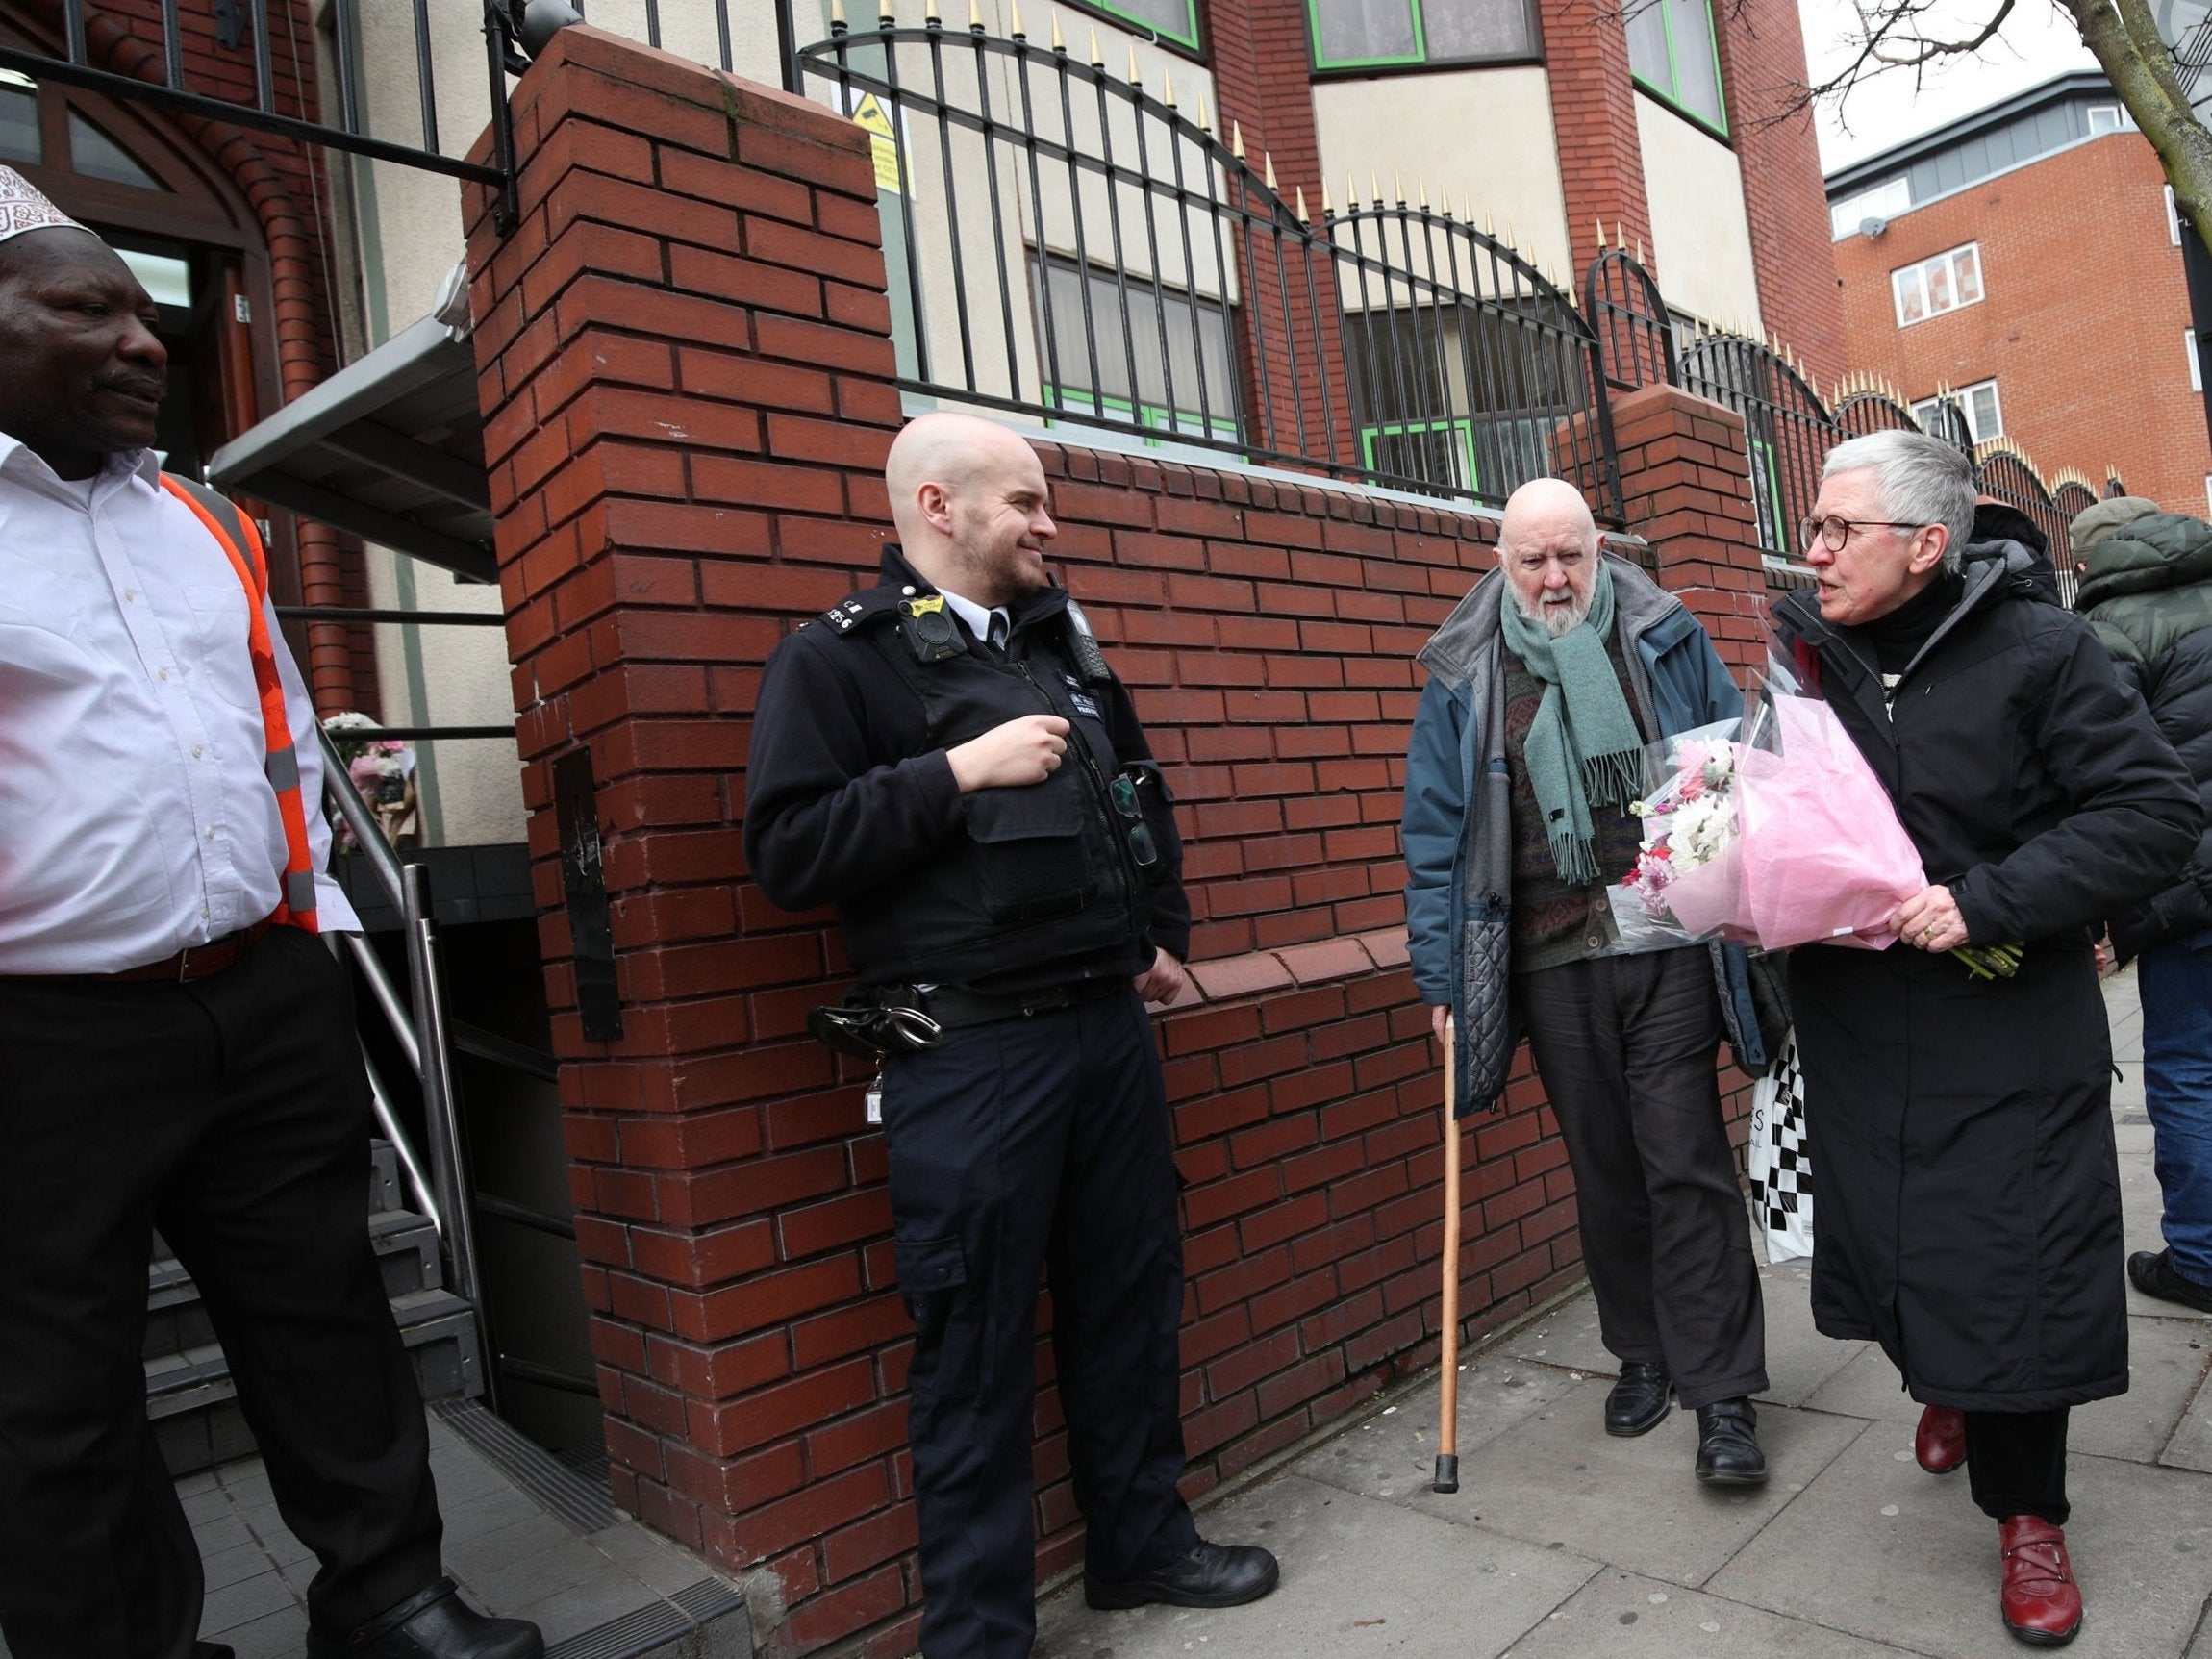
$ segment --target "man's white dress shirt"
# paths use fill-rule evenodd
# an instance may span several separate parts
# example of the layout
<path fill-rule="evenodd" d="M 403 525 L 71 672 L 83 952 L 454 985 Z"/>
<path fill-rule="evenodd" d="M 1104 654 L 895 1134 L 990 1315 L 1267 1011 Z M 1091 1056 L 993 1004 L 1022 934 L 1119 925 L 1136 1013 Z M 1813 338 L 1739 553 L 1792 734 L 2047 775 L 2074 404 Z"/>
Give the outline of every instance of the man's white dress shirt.
<path fill-rule="evenodd" d="M 258 922 L 276 908 L 288 850 L 276 797 L 264 773 L 265 740 L 249 649 L 248 592 L 226 555 L 189 509 L 158 487 L 159 463 L 149 450 L 113 456 L 91 484 L 61 480 L 38 455 L 0 433 L 0 975 L 101 973 L 143 966 Z M 298 759 L 322 931 L 359 929 L 341 891 L 325 873 L 331 841 L 321 810 L 322 768 L 312 704 L 270 610 L 268 616 Z"/>

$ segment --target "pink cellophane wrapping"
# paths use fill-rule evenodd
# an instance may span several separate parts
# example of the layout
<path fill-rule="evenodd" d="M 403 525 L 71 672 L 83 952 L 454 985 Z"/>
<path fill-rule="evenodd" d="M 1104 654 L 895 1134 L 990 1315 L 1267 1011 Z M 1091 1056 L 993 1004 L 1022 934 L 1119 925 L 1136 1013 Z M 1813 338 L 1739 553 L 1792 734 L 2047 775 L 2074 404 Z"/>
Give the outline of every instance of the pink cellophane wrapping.
<path fill-rule="evenodd" d="M 1901 903 L 1926 886 L 1922 863 L 1884 788 L 1832 711 L 1820 701 L 1800 696 L 1776 696 L 1771 705 L 1779 732 L 1780 754 L 1759 749 L 1740 750 L 1738 798 L 1742 833 L 1736 846 L 1745 917 L 1729 918 L 1770 951 L 1818 941 L 1882 950 L 1898 938 L 1888 924 Z M 1667 897 L 1679 917 L 1678 882 Z"/>

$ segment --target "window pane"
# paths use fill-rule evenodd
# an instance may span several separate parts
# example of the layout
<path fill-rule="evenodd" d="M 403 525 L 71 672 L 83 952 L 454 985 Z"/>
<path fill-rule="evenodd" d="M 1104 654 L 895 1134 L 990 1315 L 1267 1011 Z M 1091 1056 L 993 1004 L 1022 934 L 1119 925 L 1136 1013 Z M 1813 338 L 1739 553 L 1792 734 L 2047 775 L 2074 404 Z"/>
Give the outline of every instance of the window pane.
<path fill-rule="evenodd" d="M 1419 61 L 1411 0 L 1313 0 L 1318 34 L 1317 58 L 1322 65 L 1381 60 Z"/>
<path fill-rule="evenodd" d="M 1663 90 L 1672 91 L 1673 79 L 1668 49 L 1667 25 L 1662 0 L 1631 0 L 1633 8 L 1625 18 L 1632 73 Z"/>
<path fill-rule="evenodd" d="M 1973 389 L 1972 399 L 1973 429 L 1977 441 L 2001 435 L 2003 429 L 1995 383 L 1989 383 Z"/>
<path fill-rule="evenodd" d="M 1668 20 L 1672 28 L 1676 99 L 1687 109 L 1717 127 L 1724 125 L 1709 0 L 1666 0 Z"/>
<path fill-rule="evenodd" d="M 42 161 L 42 149 L 38 123 L 38 102 L 36 89 L 0 82 L 0 158 L 36 164 Z"/>
<path fill-rule="evenodd" d="M 1190 0 L 1096 0 L 1102 10 L 1143 22 L 1164 35 L 1185 42 L 1196 42 L 1196 30 Z"/>
<path fill-rule="evenodd" d="M 1959 304 L 1973 303 L 1983 298 L 1976 250 L 1971 246 L 1957 252 L 1952 258 Z"/>
<path fill-rule="evenodd" d="M 1899 324 L 1910 324 L 1923 319 L 1928 314 L 1922 296 L 1918 267 L 1912 267 L 1895 273 L 1893 280 Z"/>
<path fill-rule="evenodd" d="M 1928 308 L 1930 314 L 1941 313 L 1952 309 L 1957 303 L 1952 289 L 1948 260 L 1937 260 L 1929 263 L 1924 268 Z"/>
<path fill-rule="evenodd" d="M 163 188 L 110 137 L 72 110 L 67 117 L 73 170 L 85 175 L 137 188 L 155 189 Z"/>
<path fill-rule="evenodd" d="M 1531 54 L 1535 48 L 1524 0 L 1423 0 L 1422 14 L 1427 59 L 1432 62 L 1524 55 Z"/>

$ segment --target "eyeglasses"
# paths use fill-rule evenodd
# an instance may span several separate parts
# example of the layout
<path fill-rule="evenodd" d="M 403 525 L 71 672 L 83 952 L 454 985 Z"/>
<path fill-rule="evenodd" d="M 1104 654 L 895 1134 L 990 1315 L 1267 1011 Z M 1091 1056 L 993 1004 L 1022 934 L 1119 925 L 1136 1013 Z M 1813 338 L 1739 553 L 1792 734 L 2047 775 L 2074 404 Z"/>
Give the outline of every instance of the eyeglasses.
<path fill-rule="evenodd" d="M 1870 528 L 1886 528 L 1912 530 L 1923 528 L 1923 524 L 1894 521 L 1853 521 L 1832 514 L 1824 516 L 1808 516 L 1798 525 L 1799 544 L 1809 550 L 1817 538 L 1829 552 L 1842 552 L 1852 531 Z"/>
<path fill-rule="evenodd" d="M 1115 809 L 1125 820 L 1125 832 L 1133 858 L 1140 867 L 1148 869 L 1158 862 L 1158 848 L 1148 825 L 1144 823 L 1134 779 L 1119 775 L 1111 780 L 1111 795 Z"/>

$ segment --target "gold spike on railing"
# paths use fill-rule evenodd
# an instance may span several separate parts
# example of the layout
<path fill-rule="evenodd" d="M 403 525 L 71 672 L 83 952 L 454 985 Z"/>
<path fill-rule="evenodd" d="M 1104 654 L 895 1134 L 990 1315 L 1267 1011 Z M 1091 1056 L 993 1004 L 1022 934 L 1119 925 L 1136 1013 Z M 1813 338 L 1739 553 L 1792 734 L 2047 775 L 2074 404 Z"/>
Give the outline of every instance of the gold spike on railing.
<path fill-rule="evenodd" d="M 1056 11 L 1052 12 L 1051 49 L 1057 54 L 1065 54 L 1067 49 L 1058 14 Z"/>
<path fill-rule="evenodd" d="M 1621 251 L 1626 251 L 1628 247 L 1628 240 L 1624 234 L 1621 222 L 1617 219 L 1614 229 L 1615 245 Z"/>
<path fill-rule="evenodd" d="M 1406 204 L 1406 197 L 1402 185 L 1402 175 L 1394 170 L 1394 188 L 1393 198 L 1396 206 L 1403 208 Z"/>
<path fill-rule="evenodd" d="M 942 18 L 939 9 L 938 0 L 925 0 L 925 8 L 924 14 L 925 26 L 942 26 Z"/>
<path fill-rule="evenodd" d="M 833 33 L 842 33 L 847 25 L 842 0 L 831 0 L 830 18 Z"/>
<path fill-rule="evenodd" d="M 1496 239 L 1495 225 L 1495 220 L 1492 214 L 1486 212 L 1481 233 L 1488 239 L 1494 241 Z"/>
<path fill-rule="evenodd" d="M 1010 0 L 1009 28 L 1011 37 L 1016 39 L 1024 39 L 1025 36 L 1019 9 L 1019 0 Z"/>
<path fill-rule="evenodd" d="M 981 33 L 985 27 L 980 6 L 980 0 L 969 0 L 968 16 L 968 26 L 971 32 Z"/>
<path fill-rule="evenodd" d="M 1232 121 L 1232 130 L 1231 148 L 1233 156 L 1240 162 L 1244 162 L 1246 154 L 1241 128 L 1241 121 Z"/>
<path fill-rule="evenodd" d="M 1209 110 L 1207 93 L 1205 86 L 1200 84 L 1197 122 L 1200 131 L 1209 134 L 1213 132 L 1212 116 Z"/>
<path fill-rule="evenodd" d="M 1310 224 L 1310 218 L 1301 184 L 1295 189 L 1295 214 L 1301 224 Z"/>
<path fill-rule="evenodd" d="M 1093 67 L 1102 69 L 1104 65 L 1103 56 L 1096 30 L 1093 26 L 1090 33 L 1090 52 L 1089 61 Z"/>
<path fill-rule="evenodd" d="M 1133 88 L 1142 88 L 1142 76 L 1141 67 L 1132 42 L 1128 49 L 1128 67 L 1127 76 L 1128 84 Z"/>
<path fill-rule="evenodd" d="M 878 0 L 878 12 L 879 23 L 885 26 L 894 26 L 896 21 L 893 0 Z"/>
<path fill-rule="evenodd" d="M 1263 182 L 1270 193 L 1278 193 L 1278 188 L 1270 152 L 1263 151 Z"/>
<path fill-rule="evenodd" d="M 1171 73 L 1164 68 L 1162 101 L 1167 108 L 1173 109 L 1177 107 L 1177 103 L 1172 83 Z"/>
<path fill-rule="evenodd" d="M 1454 217 L 1453 210 L 1448 197 L 1448 190 L 1440 189 L 1440 211 L 1443 217 L 1447 221 L 1451 221 Z"/>
<path fill-rule="evenodd" d="M 1605 229 L 1601 217 L 1596 221 L 1596 239 L 1597 252 L 1601 255 L 1608 251 Z"/>
<path fill-rule="evenodd" d="M 1325 175 L 1320 179 L 1321 202 L 1321 210 L 1324 219 L 1332 217 L 1334 210 Z"/>
<path fill-rule="evenodd" d="M 1417 201 L 1420 209 L 1425 215 L 1430 210 L 1430 205 L 1426 192 L 1424 176 L 1417 174 Z"/>
<path fill-rule="evenodd" d="M 1370 168 L 1370 198 L 1375 208 L 1379 209 L 1384 206 L 1385 200 L 1379 187 L 1379 180 L 1376 173 Z"/>

